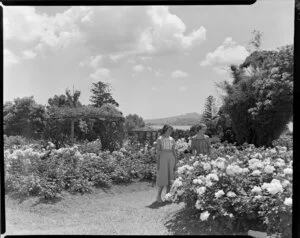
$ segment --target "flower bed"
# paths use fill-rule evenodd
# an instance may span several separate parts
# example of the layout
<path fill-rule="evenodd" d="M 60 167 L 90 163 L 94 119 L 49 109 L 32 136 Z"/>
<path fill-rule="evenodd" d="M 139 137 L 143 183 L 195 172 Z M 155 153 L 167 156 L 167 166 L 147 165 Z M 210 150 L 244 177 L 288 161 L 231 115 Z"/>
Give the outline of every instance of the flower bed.
<path fill-rule="evenodd" d="M 48 143 L 47 147 L 43 148 L 39 145 L 24 145 L 12 146 L 5 150 L 4 156 L 5 166 L 5 186 L 6 192 L 17 192 L 26 195 L 35 195 L 42 196 L 49 199 L 59 196 L 62 190 L 66 190 L 72 192 L 79 192 L 83 193 L 92 191 L 92 187 L 109 187 L 113 184 L 128 183 L 135 179 L 154 181 L 156 176 L 155 155 L 155 149 L 147 146 L 140 148 L 136 148 L 126 145 L 118 151 L 111 152 L 97 150 L 97 141 L 88 146 L 84 145 L 77 145 L 70 147 L 55 149 L 53 143 Z"/>
<path fill-rule="evenodd" d="M 252 145 L 246 145 L 239 148 L 232 145 L 225 146 L 219 143 L 212 150 L 212 154 L 210 157 L 204 156 L 197 157 L 189 156 L 181 160 L 177 172 L 177 177 L 172 186 L 170 193 L 166 195 L 166 199 L 176 202 L 185 202 L 186 208 L 192 210 L 194 214 L 199 217 L 199 222 L 207 222 L 208 227 L 216 224 L 236 230 L 259 230 L 267 232 L 269 234 L 281 234 L 281 237 L 291 237 L 292 203 L 292 176 L 293 150 L 287 150 L 286 147 L 277 147 L 272 149 L 256 148 Z"/>

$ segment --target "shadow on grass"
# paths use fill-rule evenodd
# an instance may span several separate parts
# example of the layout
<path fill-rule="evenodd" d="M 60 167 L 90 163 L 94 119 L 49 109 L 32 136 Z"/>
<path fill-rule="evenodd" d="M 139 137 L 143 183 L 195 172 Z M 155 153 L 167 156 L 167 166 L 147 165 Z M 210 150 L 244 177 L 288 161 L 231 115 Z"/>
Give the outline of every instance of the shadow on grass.
<path fill-rule="evenodd" d="M 201 222 L 199 218 L 199 214 L 197 214 L 191 210 L 182 209 L 172 214 L 171 215 L 164 224 L 168 231 L 174 235 L 199 235 L 203 236 L 210 235 L 208 236 L 215 235 L 246 235 L 246 232 L 234 232 L 227 228 L 222 226 L 218 223 L 214 224 L 214 222 L 206 223 L 208 222 Z"/>
<path fill-rule="evenodd" d="M 211 235 L 199 221 L 200 220 L 197 221 L 195 216 L 188 211 L 184 209 L 177 211 L 176 213 L 171 215 L 164 225 L 168 230 L 170 232 L 174 235 Z"/>
<path fill-rule="evenodd" d="M 160 203 L 156 201 L 153 202 L 153 203 L 145 207 L 152 209 L 157 209 L 164 206 L 171 204 L 171 202 L 163 201 L 165 202 L 160 202 Z"/>
<path fill-rule="evenodd" d="M 64 198 L 60 197 L 57 197 L 49 199 L 47 199 L 43 197 L 39 198 L 33 205 L 30 206 L 33 207 L 34 207 L 40 204 L 55 204 L 59 202 Z"/>
<path fill-rule="evenodd" d="M 24 194 L 16 193 L 12 193 L 8 195 L 10 196 L 10 197 L 18 202 L 19 204 L 24 202 L 24 201 L 30 197 L 30 196 Z"/>

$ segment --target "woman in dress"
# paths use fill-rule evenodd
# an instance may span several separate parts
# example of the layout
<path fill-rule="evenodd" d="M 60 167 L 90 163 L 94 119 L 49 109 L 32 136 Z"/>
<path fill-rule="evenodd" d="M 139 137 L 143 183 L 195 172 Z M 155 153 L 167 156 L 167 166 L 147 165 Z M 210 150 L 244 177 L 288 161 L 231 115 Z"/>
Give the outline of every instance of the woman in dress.
<path fill-rule="evenodd" d="M 177 158 L 175 148 L 175 140 L 170 136 L 173 130 L 173 128 L 172 127 L 168 125 L 164 125 L 162 129 L 161 136 L 157 139 L 156 143 L 157 155 L 157 170 L 156 185 L 159 187 L 156 201 L 158 202 L 162 202 L 161 195 L 164 186 L 166 186 L 166 193 L 170 192 L 171 182 L 174 178 L 174 174 L 176 169 Z"/>
<path fill-rule="evenodd" d="M 191 146 L 192 154 L 195 155 L 203 154 L 204 155 L 210 155 L 211 149 L 209 136 L 205 135 L 206 130 L 207 128 L 205 124 L 204 123 L 200 123 L 196 128 L 197 134 L 191 138 Z"/>

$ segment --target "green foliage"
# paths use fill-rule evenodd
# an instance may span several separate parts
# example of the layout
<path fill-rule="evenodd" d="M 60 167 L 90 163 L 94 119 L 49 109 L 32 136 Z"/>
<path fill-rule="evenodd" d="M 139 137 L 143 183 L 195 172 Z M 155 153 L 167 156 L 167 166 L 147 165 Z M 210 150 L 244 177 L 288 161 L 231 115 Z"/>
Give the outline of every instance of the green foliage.
<path fill-rule="evenodd" d="M 48 99 L 48 103 L 50 106 L 51 107 L 55 106 L 56 107 L 78 107 L 82 106 L 82 105 L 79 100 L 79 99 L 81 92 L 77 90 L 72 94 L 71 94 L 70 90 L 66 89 L 65 96 L 64 94 L 57 96 L 59 95 L 54 95 L 53 97 Z"/>
<path fill-rule="evenodd" d="M 293 46 L 289 45 L 281 48 L 277 51 L 256 51 L 246 58 L 245 62 L 238 67 L 231 66 L 232 74 L 234 79 L 232 85 L 228 83 L 224 83 L 223 88 L 226 91 L 227 95 L 224 99 L 225 104 L 224 109 L 230 116 L 232 120 L 232 126 L 235 133 L 238 144 L 241 144 L 245 142 L 252 143 L 258 146 L 266 145 L 270 146 L 273 140 L 278 138 L 286 126 L 292 115 L 293 111 Z"/>
<path fill-rule="evenodd" d="M 12 102 L 6 102 L 4 105 L 3 114 L 4 134 L 9 135 L 18 135 L 37 138 L 39 137 L 44 128 L 45 117 L 46 115 L 44 106 L 37 104 L 34 100 L 32 95 L 31 97 L 17 98 Z"/>
<path fill-rule="evenodd" d="M 130 114 L 125 117 L 125 125 L 126 134 L 127 132 L 130 136 L 132 134 L 132 130 L 136 128 L 140 128 L 145 126 L 145 123 L 142 117 L 141 117 L 136 114 Z"/>
<path fill-rule="evenodd" d="M 291 135 L 285 135 L 281 136 L 277 139 L 273 141 L 272 140 L 272 145 L 275 146 L 283 146 L 290 150 L 293 149 L 293 136 Z"/>
<path fill-rule="evenodd" d="M 217 133 L 217 126 L 216 122 L 218 121 L 214 120 L 217 118 L 217 112 L 218 110 L 215 103 L 216 99 L 212 96 L 210 95 L 206 100 L 205 107 L 204 111 L 202 115 L 201 122 L 206 124 L 207 128 L 207 132 L 206 132 L 209 136 L 216 135 Z"/>
<path fill-rule="evenodd" d="M 109 85 L 103 82 L 100 81 L 96 83 L 93 83 L 93 88 L 91 89 L 92 95 L 90 101 L 94 104 L 91 104 L 95 107 L 101 107 L 105 104 L 110 104 L 114 105 L 118 107 L 119 105 L 112 96 L 111 93 L 111 89 Z"/>

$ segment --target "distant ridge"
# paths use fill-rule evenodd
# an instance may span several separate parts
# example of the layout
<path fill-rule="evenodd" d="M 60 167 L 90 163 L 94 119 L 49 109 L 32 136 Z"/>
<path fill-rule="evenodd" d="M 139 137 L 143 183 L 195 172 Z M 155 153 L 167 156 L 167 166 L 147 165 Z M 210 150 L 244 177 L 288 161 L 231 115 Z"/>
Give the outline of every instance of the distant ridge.
<path fill-rule="evenodd" d="M 194 125 L 200 122 L 201 115 L 195 112 L 192 113 L 187 113 L 182 115 L 170 117 L 154 119 L 147 119 L 143 121 L 148 125 L 160 125 L 167 124 L 180 126 L 181 125 Z"/>

